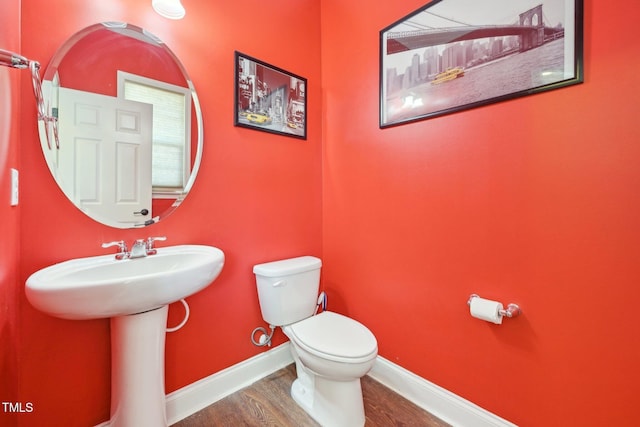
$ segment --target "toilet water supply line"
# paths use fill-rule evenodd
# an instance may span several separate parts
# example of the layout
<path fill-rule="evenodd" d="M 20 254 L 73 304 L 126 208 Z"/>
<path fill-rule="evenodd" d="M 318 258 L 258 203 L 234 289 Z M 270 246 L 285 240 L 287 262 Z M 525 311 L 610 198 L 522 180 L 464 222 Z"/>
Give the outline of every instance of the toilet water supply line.
<path fill-rule="evenodd" d="M 258 327 L 253 330 L 251 336 L 251 342 L 256 346 L 262 347 L 263 346 L 271 346 L 271 341 L 273 336 L 275 332 L 276 326 L 269 325 L 270 331 L 269 333 L 264 327 Z M 315 316 L 318 312 L 319 308 L 321 308 L 321 311 L 326 311 L 327 303 L 327 297 L 324 291 L 319 294 L 319 295 L 314 313 Z M 256 342 L 255 336 L 257 332 L 261 332 L 261 334 Z"/>

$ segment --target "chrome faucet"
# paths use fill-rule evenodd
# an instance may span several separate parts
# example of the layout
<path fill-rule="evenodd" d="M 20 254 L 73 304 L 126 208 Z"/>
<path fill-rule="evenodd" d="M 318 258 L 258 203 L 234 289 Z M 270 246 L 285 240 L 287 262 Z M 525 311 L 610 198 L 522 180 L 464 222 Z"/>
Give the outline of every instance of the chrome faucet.
<path fill-rule="evenodd" d="M 141 239 L 137 239 L 134 243 L 131 249 L 129 256 L 129 258 L 133 259 L 134 258 L 146 257 L 147 255 L 146 245 L 145 240 Z"/>
<path fill-rule="evenodd" d="M 116 241 L 102 244 L 103 249 L 113 246 L 118 246 L 119 250 L 115 257 L 117 260 L 141 258 L 149 255 L 153 255 L 157 253 L 157 249 L 153 246 L 155 241 L 163 241 L 167 239 L 164 235 L 160 237 L 149 237 L 146 241 L 143 239 L 137 239 L 134 243 L 130 251 L 124 241 Z"/>

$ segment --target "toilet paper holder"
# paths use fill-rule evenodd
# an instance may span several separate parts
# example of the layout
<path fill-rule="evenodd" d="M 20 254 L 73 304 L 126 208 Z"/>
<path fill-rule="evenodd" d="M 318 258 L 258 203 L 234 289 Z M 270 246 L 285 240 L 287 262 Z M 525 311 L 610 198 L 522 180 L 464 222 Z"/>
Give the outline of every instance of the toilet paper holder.
<path fill-rule="evenodd" d="M 503 309 L 499 310 L 499 314 L 506 317 L 511 318 L 519 316 L 522 312 L 520 308 L 517 304 L 511 303 L 507 305 L 506 309 Z M 470 306 L 473 298 L 479 297 L 479 295 L 475 294 L 471 294 L 467 302 L 468 305 Z"/>

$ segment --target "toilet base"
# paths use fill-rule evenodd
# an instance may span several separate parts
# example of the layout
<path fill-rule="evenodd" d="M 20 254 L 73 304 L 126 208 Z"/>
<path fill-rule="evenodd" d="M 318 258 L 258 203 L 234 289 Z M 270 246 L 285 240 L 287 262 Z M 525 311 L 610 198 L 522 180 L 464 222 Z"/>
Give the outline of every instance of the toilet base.
<path fill-rule="evenodd" d="M 345 381 L 337 381 L 310 374 L 303 369 L 301 373 L 297 362 L 298 377 L 292 385 L 291 395 L 295 402 L 320 425 L 327 427 L 349 427 L 364 426 L 365 422 L 364 406 L 360 379 Z"/>

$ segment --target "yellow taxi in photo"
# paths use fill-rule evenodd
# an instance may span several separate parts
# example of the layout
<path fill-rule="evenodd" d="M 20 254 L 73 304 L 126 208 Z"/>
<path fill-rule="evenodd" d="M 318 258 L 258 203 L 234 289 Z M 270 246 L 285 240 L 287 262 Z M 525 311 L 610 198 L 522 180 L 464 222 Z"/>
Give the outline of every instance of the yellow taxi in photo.
<path fill-rule="evenodd" d="M 270 124 L 271 123 L 271 119 L 268 115 L 264 114 L 256 113 L 248 113 L 246 117 L 247 120 L 252 123 L 262 125 Z"/>

